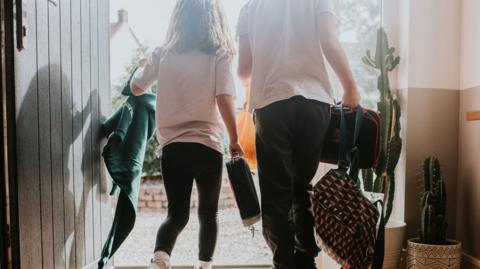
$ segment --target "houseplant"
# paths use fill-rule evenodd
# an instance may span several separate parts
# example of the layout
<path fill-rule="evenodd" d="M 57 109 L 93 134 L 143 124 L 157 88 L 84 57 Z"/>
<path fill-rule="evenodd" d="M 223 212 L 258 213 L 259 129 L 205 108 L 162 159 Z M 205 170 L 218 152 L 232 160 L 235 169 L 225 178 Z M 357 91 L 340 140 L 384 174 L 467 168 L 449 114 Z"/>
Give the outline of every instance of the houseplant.
<path fill-rule="evenodd" d="M 379 28 L 377 35 L 377 41 L 375 55 L 368 51 L 362 61 L 367 65 L 380 71 L 377 87 L 380 93 L 380 99 L 377 104 L 377 108 L 380 115 L 382 124 L 381 137 L 381 153 L 375 168 L 362 171 L 363 185 L 364 191 L 370 193 L 374 196 L 379 193 L 384 195 L 385 204 L 384 208 L 387 224 L 385 238 L 386 239 L 384 268 L 397 268 L 400 259 L 404 238 L 406 224 L 403 222 L 390 220 L 392 211 L 395 191 L 395 170 L 399 160 L 402 148 L 402 140 L 400 136 L 401 125 L 400 120 L 401 114 L 401 110 L 399 102 L 394 96 L 391 91 L 389 77 L 389 73 L 395 69 L 400 61 L 400 57 L 395 56 L 395 49 L 389 46 L 388 38 L 384 28 Z"/>
<path fill-rule="evenodd" d="M 422 211 L 421 222 L 420 237 L 408 241 L 408 245 L 407 268 L 412 269 L 437 268 L 459 269 L 461 262 L 461 242 L 446 239 L 446 229 L 447 225 L 445 220 L 446 210 L 446 195 L 445 184 L 441 177 L 440 166 L 439 160 L 434 157 L 428 157 L 423 164 L 423 168 L 424 190 L 421 195 L 421 207 Z"/>

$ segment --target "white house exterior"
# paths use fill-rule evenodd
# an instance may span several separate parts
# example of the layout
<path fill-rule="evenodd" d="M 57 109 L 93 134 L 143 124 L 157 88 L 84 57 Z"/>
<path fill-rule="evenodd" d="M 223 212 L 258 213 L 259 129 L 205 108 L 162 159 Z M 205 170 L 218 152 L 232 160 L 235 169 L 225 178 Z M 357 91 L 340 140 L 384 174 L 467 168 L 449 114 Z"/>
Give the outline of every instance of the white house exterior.
<path fill-rule="evenodd" d="M 118 10 L 118 21 L 110 24 L 111 32 L 110 30 L 111 64 L 111 80 L 113 84 L 119 83 L 125 72 L 125 66 L 131 63 L 133 57 L 137 50 L 144 48 L 144 47 L 128 23 L 128 11 L 124 9 Z"/>

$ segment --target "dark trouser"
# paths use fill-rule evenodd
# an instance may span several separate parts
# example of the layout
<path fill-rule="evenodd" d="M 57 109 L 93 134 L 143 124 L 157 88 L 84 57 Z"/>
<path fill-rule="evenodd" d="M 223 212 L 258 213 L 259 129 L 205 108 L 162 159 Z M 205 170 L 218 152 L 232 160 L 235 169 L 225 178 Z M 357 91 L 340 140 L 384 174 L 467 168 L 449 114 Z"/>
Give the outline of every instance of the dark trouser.
<path fill-rule="evenodd" d="M 324 140 L 330 119 L 330 105 L 296 96 L 290 99 L 277 102 L 266 107 L 255 111 L 256 142 L 262 205 L 263 229 L 264 236 L 273 253 L 274 265 L 276 269 L 294 269 L 294 252 L 299 252 L 316 257 L 319 250 L 314 239 L 314 220 L 310 210 L 311 204 L 308 192 L 311 188 L 311 182 L 317 170 Z"/>
<path fill-rule="evenodd" d="M 163 251 L 171 255 L 174 245 L 179 234 L 187 224 L 189 219 L 190 205 L 190 200 L 194 179 L 195 179 L 199 197 L 198 214 L 200 226 L 199 239 L 199 260 L 204 261 L 211 261 L 216 245 L 218 225 L 217 220 L 218 202 L 220 193 L 223 164 L 223 159 L 220 153 L 203 145 L 194 143 L 174 143 L 166 146 L 163 150 L 162 163 L 162 170 L 168 202 L 168 216 L 159 229 L 157 236 L 155 251 Z"/>

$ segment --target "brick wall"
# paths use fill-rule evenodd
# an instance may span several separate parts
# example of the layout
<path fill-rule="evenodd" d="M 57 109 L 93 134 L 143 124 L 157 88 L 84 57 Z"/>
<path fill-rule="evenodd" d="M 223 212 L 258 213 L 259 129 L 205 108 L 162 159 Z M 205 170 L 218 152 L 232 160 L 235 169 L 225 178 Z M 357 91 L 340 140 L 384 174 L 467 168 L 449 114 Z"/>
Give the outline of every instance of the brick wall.
<path fill-rule="evenodd" d="M 143 179 L 139 195 L 138 210 L 140 212 L 149 213 L 154 212 L 163 213 L 167 211 L 168 205 L 167 198 L 164 186 L 162 181 L 158 179 Z M 219 208 L 222 209 L 236 207 L 236 204 L 232 190 L 227 180 L 224 180 L 223 183 L 219 203 Z M 191 202 L 191 208 L 193 209 L 197 208 L 198 204 L 198 194 L 194 183 L 194 187 L 192 191 Z"/>

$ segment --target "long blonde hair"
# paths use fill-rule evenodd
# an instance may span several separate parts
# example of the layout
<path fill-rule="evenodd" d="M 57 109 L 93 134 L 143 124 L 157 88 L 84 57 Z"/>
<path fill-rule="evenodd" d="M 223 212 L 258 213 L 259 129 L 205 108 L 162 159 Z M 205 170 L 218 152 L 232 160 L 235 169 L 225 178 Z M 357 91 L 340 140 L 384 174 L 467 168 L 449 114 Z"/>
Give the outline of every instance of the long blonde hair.
<path fill-rule="evenodd" d="M 218 0 L 177 0 L 171 19 L 167 36 L 165 41 L 164 48 L 179 53 L 197 49 L 208 54 L 214 54 L 221 50 L 225 50 L 231 54 L 235 53 L 233 42 L 230 34 L 229 27 L 222 8 Z"/>

